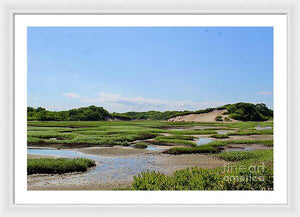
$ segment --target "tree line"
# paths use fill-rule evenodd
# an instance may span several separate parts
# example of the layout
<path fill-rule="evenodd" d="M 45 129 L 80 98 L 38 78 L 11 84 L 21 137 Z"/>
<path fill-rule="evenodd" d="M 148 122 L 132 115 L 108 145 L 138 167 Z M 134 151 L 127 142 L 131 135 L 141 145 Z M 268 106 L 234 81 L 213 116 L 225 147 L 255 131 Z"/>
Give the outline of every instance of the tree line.
<path fill-rule="evenodd" d="M 32 120 L 45 121 L 103 121 L 107 120 L 112 117 L 110 113 L 102 107 L 98 107 L 91 105 L 93 106 L 79 108 L 77 109 L 73 109 L 66 111 L 49 111 L 44 108 L 40 107 L 36 108 L 36 109 L 32 107 L 27 107 L 27 120 L 32 121 Z"/>
<path fill-rule="evenodd" d="M 40 107 L 36 108 L 31 107 L 27 107 L 27 120 L 30 121 L 38 120 L 39 121 L 95 121 L 118 120 L 124 120 L 128 121 L 133 120 L 167 120 L 172 117 L 191 114 L 196 114 L 207 113 L 212 111 L 216 109 L 220 110 L 224 109 L 228 110 L 223 114 L 228 114 L 230 118 L 243 121 L 263 121 L 268 120 L 273 117 L 273 110 L 269 109 L 266 105 L 262 103 L 258 104 L 246 103 L 238 103 L 234 104 L 230 104 L 215 108 L 209 108 L 201 110 L 193 111 L 167 111 L 161 112 L 157 111 L 137 112 L 114 113 L 110 113 L 102 107 L 98 107 L 93 105 L 88 107 L 82 107 L 77 109 L 73 109 L 65 111 L 49 111 L 44 108 Z"/>

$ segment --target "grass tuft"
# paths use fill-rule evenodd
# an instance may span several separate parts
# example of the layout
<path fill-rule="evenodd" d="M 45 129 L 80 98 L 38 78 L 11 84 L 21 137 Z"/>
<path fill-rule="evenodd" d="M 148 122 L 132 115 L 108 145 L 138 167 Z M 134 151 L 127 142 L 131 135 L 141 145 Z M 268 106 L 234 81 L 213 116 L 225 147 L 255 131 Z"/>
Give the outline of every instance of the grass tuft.
<path fill-rule="evenodd" d="M 255 151 L 240 151 L 224 152 L 217 155 L 218 158 L 229 161 L 242 161 L 247 160 L 264 161 L 268 159 L 273 158 L 273 150 L 259 150 Z"/>
<path fill-rule="evenodd" d="M 60 158 L 56 159 L 52 158 L 41 158 L 37 159 L 27 159 L 27 173 L 28 175 L 33 174 L 59 174 L 71 172 L 82 172 L 86 171 L 89 167 L 96 166 L 95 161 L 89 159 L 81 158 L 72 159 Z"/>
<path fill-rule="evenodd" d="M 229 136 L 225 134 L 214 134 L 210 136 L 210 137 L 218 139 L 222 139 L 229 138 Z"/>
<path fill-rule="evenodd" d="M 137 143 L 134 145 L 134 148 L 144 149 L 148 147 L 147 143 L 141 142 Z"/>
<path fill-rule="evenodd" d="M 165 146 L 169 146 L 182 145 L 187 146 L 196 146 L 195 142 L 190 141 L 188 140 L 172 139 L 157 138 L 153 141 L 151 142 L 155 145 Z"/>
<path fill-rule="evenodd" d="M 169 149 L 164 151 L 163 153 L 175 155 L 186 154 L 206 153 L 213 154 L 221 152 L 219 151 L 221 150 L 216 147 L 215 147 L 208 145 L 201 145 L 203 146 L 189 147 L 177 147 L 171 148 Z"/>

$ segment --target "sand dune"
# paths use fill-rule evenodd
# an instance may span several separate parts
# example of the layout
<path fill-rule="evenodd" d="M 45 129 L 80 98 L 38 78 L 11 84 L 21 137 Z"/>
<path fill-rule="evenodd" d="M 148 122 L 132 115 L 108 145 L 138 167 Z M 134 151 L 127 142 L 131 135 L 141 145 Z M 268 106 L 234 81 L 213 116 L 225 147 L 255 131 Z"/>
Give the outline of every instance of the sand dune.
<path fill-rule="evenodd" d="M 169 119 L 168 121 L 173 122 L 216 122 L 215 120 L 216 116 L 221 115 L 224 120 L 225 117 L 228 117 L 228 115 L 222 115 L 226 110 L 225 109 L 223 110 L 214 110 L 210 112 L 201 114 L 192 114 L 180 116 L 177 116 Z M 232 122 L 236 122 L 236 120 L 231 120 Z"/>

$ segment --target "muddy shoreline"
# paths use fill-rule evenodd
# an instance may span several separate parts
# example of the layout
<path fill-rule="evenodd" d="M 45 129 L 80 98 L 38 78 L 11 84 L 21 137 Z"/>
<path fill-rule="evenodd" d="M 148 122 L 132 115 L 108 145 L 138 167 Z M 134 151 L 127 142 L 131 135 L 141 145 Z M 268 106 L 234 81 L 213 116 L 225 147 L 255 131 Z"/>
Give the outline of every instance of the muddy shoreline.
<path fill-rule="evenodd" d="M 69 173 L 58 175 L 59 174 L 51 175 L 43 174 L 27 175 L 27 190 L 98 190 L 127 189 L 131 187 L 131 183 L 133 180 L 133 176 L 142 171 L 153 170 L 167 174 L 171 174 L 175 171 L 189 167 L 197 166 L 203 168 L 213 168 L 223 166 L 226 161 L 215 158 L 214 156 L 201 154 L 179 155 L 176 156 L 163 154 L 157 151 L 136 150 L 137 153 L 128 152 L 127 148 L 113 148 L 115 149 L 96 148 L 88 148 L 76 149 L 77 152 L 91 154 L 95 156 L 99 156 L 103 159 L 96 161 L 97 166 L 88 170 L 87 172 L 79 173 Z M 49 157 L 46 155 L 30 155 L 29 153 L 28 158 L 45 157 Z"/>

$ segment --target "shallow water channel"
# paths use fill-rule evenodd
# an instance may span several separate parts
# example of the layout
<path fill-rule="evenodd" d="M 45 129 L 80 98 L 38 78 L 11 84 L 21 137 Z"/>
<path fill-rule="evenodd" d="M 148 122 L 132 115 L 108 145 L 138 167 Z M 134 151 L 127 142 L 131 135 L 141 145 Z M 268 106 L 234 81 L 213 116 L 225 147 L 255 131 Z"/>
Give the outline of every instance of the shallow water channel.
<path fill-rule="evenodd" d="M 197 146 L 199 146 L 207 144 L 215 140 L 211 139 L 212 138 L 202 138 L 204 137 L 200 138 L 197 140 Z"/>
<path fill-rule="evenodd" d="M 133 176 L 143 171 L 156 169 L 153 166 L 154 157 L 152 156 L 139 155 L 123 157 L 110 157 L 86 154 L 79 152 L 70 150 L 45 149 L 27 149 L 27 154 L 38 155 L 43 155 L 60 157 L 71 158 L 86 158 L 91 159 L 96 161 L 96 167 L 93 167 L 86 172 L 80 174 L 70 175 L 69 177 L 58 180 L 52 180 L 58 183 L 48 183 L 51 184 L 77 184 L 100 183 L 106 183 L 116 181 L 123 181 L 132 180 Z"/>
<path fill-rule="evenodd" d="M 273 129 L 273 127 L 262 127 L 259 125 L 257 125 L 256 128 L 256 130 L 260 130 Z"/>
<path fill-rule="evenodd" d="M 146 150 L 153 151 L 157 151 L 161 150 L 161 149 L 155 146 L 149 145 L 148 145 L 146 149 Z"/>

